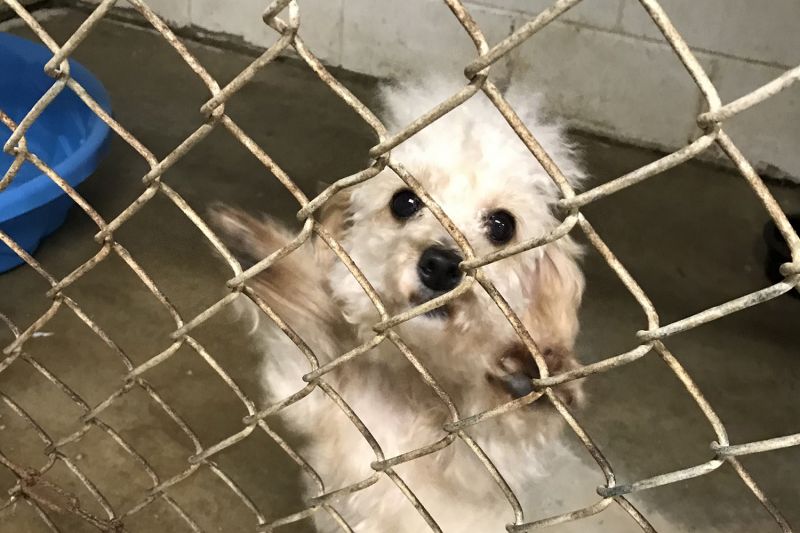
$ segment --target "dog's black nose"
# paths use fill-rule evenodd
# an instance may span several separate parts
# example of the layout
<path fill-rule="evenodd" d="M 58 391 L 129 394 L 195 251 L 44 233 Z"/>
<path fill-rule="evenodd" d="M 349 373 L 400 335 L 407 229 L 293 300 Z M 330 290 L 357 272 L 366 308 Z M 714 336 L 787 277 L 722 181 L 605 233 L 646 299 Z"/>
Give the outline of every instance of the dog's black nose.
<path fill-rule="evenodd" d="M 437 291 L 448 291 L 456 287 L 462 278 L 462 274 L 458 267 L 459 263 L 462 261 L 462 257 L 454 251 L 437 246 L 433 246 L 426 249 L 423 253 L 418 263 L 418 274 L 423 284 L 430 289 Z"/>

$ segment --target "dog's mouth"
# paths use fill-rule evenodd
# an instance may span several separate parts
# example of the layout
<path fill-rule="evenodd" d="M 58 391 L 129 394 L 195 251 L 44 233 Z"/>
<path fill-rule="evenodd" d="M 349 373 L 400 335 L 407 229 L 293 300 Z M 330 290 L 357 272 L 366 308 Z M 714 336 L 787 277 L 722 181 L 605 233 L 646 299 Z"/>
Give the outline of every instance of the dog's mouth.
<path fill-rule="evenodd" d="M 450 317 L 451 309 L 449 304 L 445 304 L 435 308 L 423 314 L 424 317 L 436 320 L 445 320 Z M 410 296 L 409 301 L 413 307 L 423 304 L 444 293 L 444 292 L 437 293 L 432 291 L 428 291 L 425 293 L 415 293 Z"/>
<path fill-rule="evenodd" d="M 434 309 L 423 314 L 423 316 L 434 319 L 443 320 L 449 318 L 449 310 L 447 306 L 442 306 Z"/>

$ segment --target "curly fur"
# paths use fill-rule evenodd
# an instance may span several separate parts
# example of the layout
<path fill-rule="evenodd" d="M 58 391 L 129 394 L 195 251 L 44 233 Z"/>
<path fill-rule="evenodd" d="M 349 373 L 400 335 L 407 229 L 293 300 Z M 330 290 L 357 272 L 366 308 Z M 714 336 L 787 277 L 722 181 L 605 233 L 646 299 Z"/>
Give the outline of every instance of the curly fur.
<path fill-rule="evenodd" d="M 551 180 L 487 99 L 481 93 L 396 148 L 392 156 L 408 167 L 469 240 L 478 256 L 498 249 L 486 236 L 484 217 L 489 210 L 503 208 L 517 217 L 515 242 L 543 234 L 558 224 L 553 207 L 559 195 Z M 512 399 L 502 379 L 511 372 L 524 371 L 533 376 L 531 360 L 498 308 L 478 285 L 449 305 L 447 318 L 420 316 L 395 328 L 456 403 L 462 417 L 476 413 Z M 391 196 L 405 184 L 389 170 L 336 196 L 321 215 L 321 221 L 337 238 L 381 296 L 391 314 L 411 308 L 420 285 L 416 266 L 422 251 L 433 244 L 456 248 L 448 234 L 425 208 L 408 221 L 395 221 L 388 208 Z M 323 364 L 371 338 L 378 314 L 346 267 L 320 241 L 309 242 L 255 278 L 252 286 L 302 336 Z M 387 458 L 441 440 L 448 412 L 399 351 L 388 341 L 324 376 L 368 426 Z M 578 328 L 577 312 L 585 282 L 577 264 L 578 246 L 569 237 L 486 266 L 484 270 L 523 321 L 554 373 L 578 366 L 572 351 Z M 501 531 L 512 518 L 509 506 L 471 450 L 459 441 L 438 452 L 399 466 L 397 470 L 445 531 Z M 552 471 L 551 459 L 564 449 L 559 443 L 560 420 L 548 406 L 540 402 L 471 427 L 469 433 L 478 441 L 529 510 L 538 510 L 540 502 L 525 501 L 530 488 Z M 280 413 L 286 424 L 307 437 L 302 452 L 332 490 L 369 477 L 374 454 L 350 421 L 317 389 L 310 396 Z M 337 506 L 356 532 L 416 532 L 426 529 L 420 517 L 398 489 L 384 476 L 378 484 L 343 499 Z M 309 371 L 308 362 L 279 330 L 265 326 L 260 336 L 265 353 L 261 374 L 267 402 L 277 402 L 306 386 L 300 377 Z M 230 235 L 235 247 L 257 260 L 288 242 L 292 235 L 275 221 L 254 217 L 220 206 L 213 212 L 217 225 Z M 535 97 L 511 93 L 508 98 L 537 138 L 575 185 L 584 177 L 572 149 L 559 126 L 542 120 Z M 386 120 L 390 130 L 399 129 L 450 92 L 440 84 L 384 89 Z M 565 401 L 575 404 L 581 400 L 581 385 L 574 382 L 556 389 Z M 322 510 L 314 515 L 319 532 L 335 531 L 335 526 Z"/>

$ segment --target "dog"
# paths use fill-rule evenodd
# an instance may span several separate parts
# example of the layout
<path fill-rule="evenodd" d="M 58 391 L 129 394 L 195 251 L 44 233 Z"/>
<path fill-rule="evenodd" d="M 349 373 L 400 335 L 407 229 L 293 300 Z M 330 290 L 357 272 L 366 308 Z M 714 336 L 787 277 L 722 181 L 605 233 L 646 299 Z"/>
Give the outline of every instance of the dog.
<path fill-rule="evenodd" d="M 395 148 L 391 157 L 402 163 L 456 224 L 478 257 L 546 233 L 559 223 L 555 206 L 560 191 L 487 98 L 481 92 Z M 419 197 L 388 167 L 372 179 L 337 193 L 313 216 L 341 245 L 374 288 L 391 316 L 457 288 L 464 280 L 463 253 Z M 448 303 L 393 328 L 451 399 L 462 418 L 535 392 L 529 379 L 539 376 L 536 364 L 500 310 L 478 283 Z M 307 344 L 322 365 L 375 337 L 379 313 L 356 279 L 320 238 L 314 237 L 247 283 Z M 411 363 L 389 339 L 321 376 L 364 424 L 387 459 L 442 440 L 451 413 Z M 585 281 L 579 266 L 580 247 L 569 236 L 481 267 L 529 331 L 552 375 L 579 367 L 573 351 Z M 393 467 L 444 532 L 500 532 L 515 518 L 510 505 L 472 449 L 459 438 L 440 450 Z M 550 404 L 544 399 L 466 428 L 519 498 L 523 508 L 536 516 L 542 502 L 526 500 L 531 488 L 551 475 L 549 460 L 561 448 L 562 420 Z M 283 423 L 304 438 L 299 453 L 320 475 L 327 493 L 371 478 L 376 452 L 334 401 L 317 387 L 306 397 L 277 412 Z M 427 531 L 423 517 L 388 475 L 381 475 L 364 490 L 348 491 L 332 503 L 353 530 L 360 533 Z M 308 360 L 285 333 L 261 320 L 255 335 L 265 354 L 260 374 L 268 406 L 283 401 L 308 385 L 301 377 L 311 371 Z M 254 217 L 226 206 L 215 206 L 212 217 L 235 251 L 254 262 L 264 258 L 297 236 L 274 220 Z M 506 98 L 575 187 L 585 178 L 578 158 L 561 125 L 544 119 L 538 98 L 510 91 Z M 443 84 L 388 86 L 382 92 L 385 124 L 396 132 L 449 93 Z M 566 405 L 579 405 L 584 397 L 580 382 L 571 381 L 552 389 Z M 319 507 L 312 516 L 319 533 L 340 531 L 333 514 Z M 319 495 L 320 486 L 309 480 L 307 497 Z"/>

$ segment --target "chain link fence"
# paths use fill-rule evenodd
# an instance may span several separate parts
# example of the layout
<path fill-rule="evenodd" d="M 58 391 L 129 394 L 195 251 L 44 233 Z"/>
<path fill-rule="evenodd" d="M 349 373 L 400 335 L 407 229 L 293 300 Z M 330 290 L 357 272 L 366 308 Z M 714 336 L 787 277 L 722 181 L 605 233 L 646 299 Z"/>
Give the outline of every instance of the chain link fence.
<path fill-rule="evenodd" d="M 15 339 L 3 348 L 0 373 L 13 365 L 26 364 L 65 393 L 82 412 L 71 434 L 57 439 L 47 433 L 14 399 L 0 392 L 0 399 L 45 443 L 46 463 L 39 469 L 17 464 L 0 452 L 0 464 L 18 480 L 7 497 L 0 501 L 0 517 L 19 501 L 29 505 L 50 530 L 59 530 L 48 512 L 70 513 L 103 531 L 123 531 L 128 520 L 160 500 L 194 532 L 202 528 L 170 494 L 170 487 L 190 481 L 203 468 L 217 476 L 253 513 L 257 531 L 271 531 L 321 512 L 330 514 L 345 531 L 353 531 L 333 506 L 338 497 L 367 489 L 386 475 L 415 507 L 433 532 L 441 529 L 394 467 L 449 447 L 459 438 L 473 451 L 491 475 L 509 504 L 509 532 L 529 531 L 594 515 L 616 503 L 645 531 L 656 530 L 626 497 L 636 492 L 705 475 L 721 467 L 731 468 L 784 532 L 792 529 L 737 457 L 800 445 L 800 433 L 747 443 L 730 443 L 725 426 L 684 368 L 662 342 L 666 338 L 787 293 L 800 285 L 800 239 L 766 186 L 723 127 L 726 120 L 784 90 L 800 79 L 800 66 L 742 97 L 723 105 L 713 83 L 656 0 L 639 0 L 703 94 L 708 109 L 696 118 L 703 133 L 686 147 L 587 192 L 577 193 L 488 77 L 492 65 L 581 0 L 559 0 L 499 43 L 491 45 L 460 0 L 443 0 L 475 45 L 476 56 L 465 68 L 465 87 L 396 133 L 387 131 L 381 121 L 327 70 L 299 36 L 300 11 L 296 0 L 274 0 L 263 13 L 263 21 L 280 35 L 278 40 L 222 88 L 143 0 L 127 1 L 164 38 L 208 88 L 210 97 L 200 110 L 205 122 L 160 160 L 97 103 L 70 75 L 68 57 L 115 4 L 115 0 L 103 0 L 61 47 L 18 0 L 3 0 L 54 54 L 44 68 L 54 84 L 18 124 L 0 109 L 0 121 L 13 132 L 3 148 L 15 160 L 0 181 L 0 191 L 9 185 L 25 161 L 32 163 L 69 195 L 97 226 L 97 253 L 62 279 L 55 278 L 3 231 L 0 238 L 49 284 L 50 307 L 32 323 L 21 328 L 0 314 Z M 648 297 L 581 212 L 581 207 L 643 181 L 697 156 L 716 144 L 738 169 L 789 245 L 792 261 L 781 266 L 782 282 L 665 325 Z M 463 234 L 400 161 L 393 158 L 390 150 L 481 91 L 486 95 L 562 191 L 563 222 L 550 233 L 477 258 Z M 634 349 L 575 370 L 551 375 L 532 338 L 480 267 L 559 239 L 578 227 L 623 283 L 646 317 L 647 329 L 634 333 Z M 716 435 L 706 463 L 630 482 L 617 480 L 611 464 L 550 387 L 624 366 L 650 354 L 662 359 L 700 409 Z M 338 191 L 366 181 L 387 168 L 396 173 L 422 200 L 462 250 L 464 279 L 455 290 L 403 313 L 390 317 L 376 291 L 336 240 L 313 216 Z M 338 181 L 310 200 L 284 171 L 225 113 L 226 102 L 260 70 L 290 48 L 373 130 L 378 142 L 369 151 L 371 165 Z M 481 413 L 465 416 L 393 328 L 459 296 L 477 283 L 489 294 L 534 357 L 541 376 L 533 380 L 535 392 Z M 289 244 L 245 270 L 197 212 L 161 177 L 216 127 L 225 129 L 261 162 L 297 200 L 303 228 Z M 590 453 L 606 480 L 593 505 L 560 515 L 533 519 L 525 516 L 516 496 L 487 455 L 464 429 L 536 401 L 550 402 Z M 371 340 L 323 365 L 289 326 L 250 287 L 247 281 L 302 245 L 315 234 L 342 260 L 381 315 Z M 72 91 L 149 165 L 140 196 L 112 220 L 106 221 L 71 186 L 28 149 L 25 133 L 48 105 L 63 90 Z M 450 412 L 443 439 L 396 456 L 387 458 L 367 427 L 325 379 L 325 374 L 383 342 L 393 343 L 413 365 Z M 194 317 L 184 317 L 113 234 L 159 194 L 169 200 L 196 226 L 230 266 L 227 295 Z M 251 299 L 298 347 L 308 360 L 307 386 L 274 405 L 262 407 L 248 397 L 211 354 L 192 335 L 193 330 L 241 296 Z M 175 321 L 168 348 L 137 366 L 64 290 L 86 275 L 112 254 L 122 259 Z M 267 424 L 265 418 L 305 398 L 318 388 L 341 408 L 374 451 L 373 475 L 351 486 L 329 487 L 306 460 Z M 239 431 L 212 445 L 204 447 L 191 428 L 147 381 L 147 373 L 185 346 L 192 348 L 240 399 L 247 412 Z M 27 343 L 58 313 L 67 310 L 88 326 L 119 359 L 127 373 L 113 394 L 92 406 L 24 350 Z M 304 510 L 270 522 L 239 485 L 214 462 L 214 456 L 256 432 L 263 432 L 276 442 L 316 485 L 318 491 Z M 141 390 L 190 438 L 195 450 L 181 472 L 165 480 L 116 430 L 101 420 L 99 416 L 135 388 Z M 152 486 L 127 508 L 116 509 L 62 448 L 83 438 L 93 427 L 105 433 L 149 475 Z M 42 477 L 59 463 L 69 469 L 96 501 L 103 513 L 91 512 L 75 496 Z"/>

